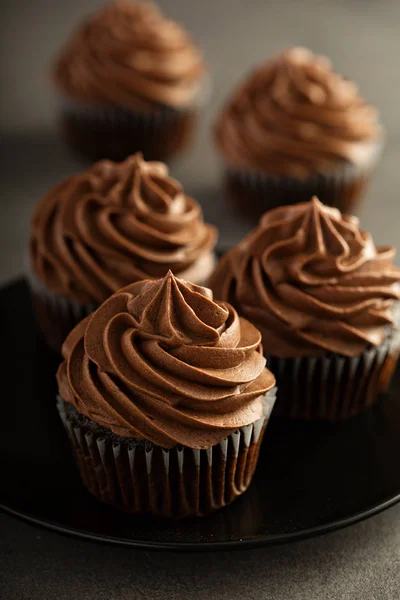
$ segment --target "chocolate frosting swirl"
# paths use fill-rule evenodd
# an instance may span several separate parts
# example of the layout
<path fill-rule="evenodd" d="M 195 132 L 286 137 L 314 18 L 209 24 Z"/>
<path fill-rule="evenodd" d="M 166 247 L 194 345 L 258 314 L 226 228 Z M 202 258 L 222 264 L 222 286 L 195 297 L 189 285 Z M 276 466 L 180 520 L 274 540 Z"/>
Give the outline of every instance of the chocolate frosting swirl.
<path fill-rule="evenodd" d="M 216 242 L 216 229 L 203 223 L 201 208 L 195 200 L 184 194 L 181 184 L 168 176 L 168 168 L 162 163 L 144 161 L 138 153 L 122 163 L 107 161 L 98 162 L 81 174 L 65 180 L 49 192 L 37 206 L 32 221 L 30 252 L 33 272 L 46 287 L 56 294 L 66 296 L 83 303 L 99 303 L 121 287 L 135 281 L 163 276 L 171 269 L 175 273 L 191 279 L 197 283 L 203 283 L 209 275 L 214 265 L 213 248 Z"/>
<path fill-rule="evenodd" d="M 115 105 L 145 112 L 164 105 L 174 108 L 185 108 L 195 99 L 205 73 L 205 69 L 201 54 L 182 27 L 173 21 L 165 18 L 155 6 L 146 2 L 113 2 L 100 10 L 86 20 L 69 41 L 54 67 L 54 80 L 57 88 L 64 94 L 77 100 L 104 106 Z"/>
<path fill-rule="evenodd" d="M 113 295 L 91 316 L 78 325 L 70 334 L 63 347 L 64 360 L 58 371 L 59 391 L 64 400 L 74 405 L 78 412 L 121 436 L 148 440 L 165 448 L 170 448 L 178 444 L 203 449 L 217 443 L 238 428 L 254 422 L 263 415 L 264 394 L 274 386 L 275 378 L 266 368 L 260 344 L 261 336 L 256 328 L 238 315 L 229 304 L 213 301 L 211 290 L 176 279 L 170 271 L 163 279 L 142 281 L 129 286 Z"/>
<path fill-rule="evenodd" d="M 317 356 L 329 351 L 347 356 L 358 356 L 370 345 L 377 346 L 383 342 L 386 328 L 393 323 L 392 305 L 400 296 L 399 288 L 400 270 L 392 265 L 395 252 L 393 247 L 376 247 L 370 235 L 359 228 L 357 217 L 343 215 L 336 209 L 325 206 L 314 197 L 310 202 L 275 209 L 264 214 L 258 226 L 242 243 L 226 254 L 211 277 L 210 286 L 217 299 L 230 301 L 241 314 L 253 322 L 263 334 L 263 346 L 266 353 L 277 357 Z"/>
<path fill-rule="evenodd" d="M 229 165 L 235 168 L 252 170 L 271 175 L 281 175 L 304 179 L 315 173 L 330 171 L 347 164 L 368 167 L 378 148 L 381 131 L 376 110 L 361 98 L 355 84 L 345 79 L 333 70 L 327 58 L 314 55 L 304 48 L 292 48 L 255 70 L 237 90 L 217 120 L 215 132 L 216 143 Z"/>

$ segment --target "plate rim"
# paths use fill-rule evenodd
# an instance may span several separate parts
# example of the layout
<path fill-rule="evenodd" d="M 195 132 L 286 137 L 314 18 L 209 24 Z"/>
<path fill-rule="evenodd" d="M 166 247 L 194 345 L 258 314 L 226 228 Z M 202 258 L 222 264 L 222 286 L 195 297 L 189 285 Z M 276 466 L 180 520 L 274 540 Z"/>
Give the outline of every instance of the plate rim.
<path fill-rule="evenodd" d="M 9 507 L 0 502 L 0 510 L 5 513 L 21 520 L 53 532 L 70 537 L 83 539 L 87 541 L 128 548 L 157 551 L 175 551 L 179 552 L 188 551 L 194 552 L 219 551 L 249 549 L 271 547 L 304 540 L 333 532 L 345 528 L 374 516 L 394 506 L 400 502 L 400 493 L 364 511 L 363 511 L 327 524 L 287 534 L 279 534 L 275 535 L 261 534 L 249 539 L 238 539 L 229 541 L 211 542 L 160 542 L 129 539 L 97 534 L 61 525 L 56 522 L 48 521 Z"/>

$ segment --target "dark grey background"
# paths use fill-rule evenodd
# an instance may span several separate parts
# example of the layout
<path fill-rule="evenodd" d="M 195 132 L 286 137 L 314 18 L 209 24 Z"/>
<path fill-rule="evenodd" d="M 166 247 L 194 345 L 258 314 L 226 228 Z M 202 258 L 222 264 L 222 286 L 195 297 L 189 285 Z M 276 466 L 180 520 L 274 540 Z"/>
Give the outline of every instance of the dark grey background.
<path fill-rule="evenodd" d="M 313 599 L 394 600 L 400 598 L 400 506 L 347 530 L 309 541 L 274 549 L 204 555 L 179 555 L 172 553 L 150 553 L 102 546 L 63 537 L 20 522 L 0 513 L 0 597 L 9 600 L 116 599 L 220 599 L 237 598 L 287 600 Z M 208 220 L 221 219 L 224 209 L 219 196 L 219 164 L 209 140 L 209 127 L 217 109 L 234 83 L 255 63 L 289 45 L 300 44 L 331 57 L 337 69 L 357 81 L 365 97 L 378 106 L 388 133 L 388 144 L 367 198 L 359 212 L 364 227 L 372 232 L 377 242 L 399 244 L 400 122 L 400 73 L 398 69 L 400 2 L 385 0 L 289 0 L 285 1 L 247 0 L 165 0 L 160 2 L 166 12 L 182 21 L 204 49 L 214 81 L 212 96 L 194 145 L 172 168 L 172 173 L 183 181 L 188 191 L 201 200 Z M 55 126 L 55 100 L 48 85 L 47 73 L 52 56 L 80 16 L 101 3 L 95 0 L 0 0 L 0 182 L 0 283 L 17 275 L 22 271 L 30 214 L 33 206 L 45 191 L 61 177 L 77 171 L 81 165 L 68 154 L 58 137 Z M 225 247 L 245 232 L 227 213 L 223 217 L 222 242 Z"/>

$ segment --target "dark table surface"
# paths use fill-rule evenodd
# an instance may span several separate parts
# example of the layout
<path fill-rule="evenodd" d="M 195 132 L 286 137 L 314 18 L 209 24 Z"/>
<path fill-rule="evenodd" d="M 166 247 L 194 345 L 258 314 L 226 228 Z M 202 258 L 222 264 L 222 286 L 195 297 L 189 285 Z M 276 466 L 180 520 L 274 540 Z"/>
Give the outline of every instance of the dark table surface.
<path fill-rule="evenodd" d="M 209 554 L 178 554 L 170 552 L 149 552 L 105 546 L 60 536 L 0 513 L 0 597 L 9 600 L 97 599 L 118 600 L 142 598 L 185 599 L 271 598 L 275 600 L 326 599 L 395 600 L 400 597 L 400 505 L 350 528 L 312 540 L 270 549 Z M 173 174 L 182 180 L 187 190 L 202 202 L 207 219 L 222 221 L 221 243 L 225 248 L 245 233 L 244 225 L 225 214 L 219 198 L 219 164 L 209 142 L 209 125 L 228 90 L 252 64 L 288 45 L 301 44 L 330 56 L 338 69 L 357 81 L 364 95 L 380 108 L 388 133 L 386 150 L 365 202 L 359 212 L 364 227 L 372 232 L 378 243 L 400 244 L 398 193 L 400 178 L 400 120 L 397 113 L 400 100 L 400 78 L 398 70 L 400 5 L 397 1 L 343 0 L 334 3 L 329 0 L 277 1 L 255 0 L 218 0 L 211 2 L 196 0 L 165 0 L 161 5 L 190 28 L 205 50 L 214 77 L 214 91 L 195 144 L 172 168 Z M 102 3 L 95 0 L 56 2 L 52 0 L 2 0 L 0 8 L 0 147 L 1 151 L 0 172 L 1 189 L 0 210 L 0 283 L 20 274 L 23 269 L 29 218 L 33 206 L 50 185 L 79 169 L 79 163 L 70 156 L 57 136 L 54 121 L 55 104 L 46 81 L 46 66 L 54 51 L 81 14 Z"/>
<path fill-rule="evenodd" d="M 13 519 L 0 513 L 0 597 L 9 600 L 148 600 L 230 600 L 235 599 L 258 600 L 262 599 L 281 600 L 397 600 L 399 596 L 398 580 L 400 564 L 399 550 L 400 538 L 400 505 L 371 519 L 347 529 L 312 540 L 270 549 L 200 554 L 178 554 L 171 552 L 151 552 L 105 546 L 60 536 Z"/>

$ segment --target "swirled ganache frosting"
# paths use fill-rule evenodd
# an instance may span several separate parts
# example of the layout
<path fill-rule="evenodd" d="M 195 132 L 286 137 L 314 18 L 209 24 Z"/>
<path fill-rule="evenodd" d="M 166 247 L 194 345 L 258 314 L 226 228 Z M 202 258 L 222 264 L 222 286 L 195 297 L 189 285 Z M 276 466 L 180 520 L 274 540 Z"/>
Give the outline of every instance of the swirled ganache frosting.
<path fill-rule="evenodd" d="M 178 444 L 201 449 L 216 444 L 238 428 L 257 421 L 263 414 L 264 394 L 275 385 L 274 375 L 266 369 L 261 347 L 261 335 L 253 325 L 241 318 L 229 304 L 213 301 L 212 291 L 175 278 L 170 271 L 163 279 L 138 282 L 117 292 L 71 332 L 63 347 L 64 360 L 57 374 L 61 398 L 73 405 L 77 411 L 120 436 L 148 440 L 165 448 L 170 448 Z"/>
<path fill-rule="evenodd" d="M 285 51 L 274 59 L 257 68 L 236 91 L 217 120 L 215 130 L 216 144 L 231 167 L 255 171 L 270 175 L 289 176 L 304 180 L 315 173 L 326 173 L 348 164 L 363 168 L 368 167 L 380 144 L 382 133 L 376 109 L 362 99 L 355 84 L 335 72 L 327 58 L 314 55 L 307 49 L 296 47 Z"/>
<path fill-rule="evenodd" d="M 168 176 L 168 168 L 162 163 L 144 161 L 139 153 L 120 163 L 100 161 L 81 174 L 66 179 L 50 191 L 37 206 L 32 219 L 30 253 L 33 274 L 53 293 L 71 298 L 82 303 L 100 303 L 118 289 L 134 281 L 164 276 L 170 268 L 174 273 L 198 283 L 203 283 L 209 275 L 214 265 L 213 249 L 216 242 L 216 229 L 204 223 L 200 206 L 195 200 L 185 194 L 180 183 Z"/>
<path fill-rule="evenodd" d="M 263 345 L 265 353 L 278 357 L 317 356 L 330 351 L 347 356 L 357 356 L 370 346 L 379 346 L 393 323 L 393 304 L 400 299 L 400 269 L 392 265 L 396 250 L 392 247 L 376 247 L 370 235 L 359 228 L 357 217 L 343 215 L 336 209 L 325 206 L 314 197 L 311 202 L 278 208 L 265 213 L 256 229 L 236 247 L 226 254 L 217 267 L 209 283 L 216 299 L 232 302 L 238 312 L 257 326 L 263 334 Z"/>
<path fill-rule="evenodd" d="M 151 111 L 161 106 L 167 106 L 178 109 L 185 108 L 195 100 L 205 74 L 205 68 L 201 53 L 193 44 L 189 36 L 179 24 L 163 16 L 153 4 L 146 2 L 120 2 L 116 1 L 106 6 L 88 18 L 70 39 L 55 65 L 53 76 L 57 89 L 66 96 L 82 102 L 103 106 L 119 106 L 143 112 Z"/>

